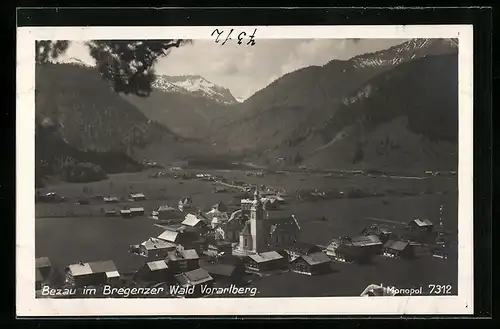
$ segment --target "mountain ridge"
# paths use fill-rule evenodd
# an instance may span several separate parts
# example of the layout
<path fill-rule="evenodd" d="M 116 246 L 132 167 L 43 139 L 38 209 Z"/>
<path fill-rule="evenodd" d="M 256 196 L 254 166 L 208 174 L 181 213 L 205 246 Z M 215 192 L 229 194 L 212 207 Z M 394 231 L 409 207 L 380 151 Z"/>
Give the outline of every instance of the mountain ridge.
<path fill-rule="evenodd" d="M 234 153 L 265 155 L 267 163 L 276 158 L 288 158 L 293 165 L 295 158 L 302 159 L 303 155 L 295 149 L 322 128 L 323 123 L 331 119 L 339 109 L 356 100 L 372 93 L 372 87 L 367 82 L 383 75 L 387 72 L 398 71 L 400 66 L 420 60 L 430 64 L 425 59 L 448 55 L 456 61 L 458 54 L 456 44 L 451 40 L 437 40 L 415 39 L 376 53 L 358 55 L 346 61 L 333 60 L 323 66 L 314 66 L 301 69 L 285 75 L 255 94 L 242 104 L 244 115 L 218 128 L 221 132 L 215 138 L 216 143 Z M 442 82 L 455 88 L 457 84 L 453 74 L 459 68 L 455 67 L 450 73 L 449 79 Z M 435 97 L 431 90 L 419 93 L 419 97 Z M 432 76 L 437 73 L 428 71 L 423 64 L 422 69 L 427 75 Z M 406 110 L 402 108 L 400 116 L 404 116 Z M 425 83 L 429 83 L 439 89 L 439 87 L 426 80 Z M 323 141 L 315 149 L 329 141 Z M 322 166 L 322 161 L 318 160 L 316 164 Z M 397 56 L 395 60 L 390 60 L 391 56 Z M 449 111 L 458 112 L 457 107 Z M 399 96 L 391 93 L 392 98 Z M 397 90 L 397 85 L 390 87 Z M 359 149 L 355 144 L 352 149 Z M 435 81 L 443 81 L 437 77 Z M 446 98 L 453 102 L 452 98 Z"/>

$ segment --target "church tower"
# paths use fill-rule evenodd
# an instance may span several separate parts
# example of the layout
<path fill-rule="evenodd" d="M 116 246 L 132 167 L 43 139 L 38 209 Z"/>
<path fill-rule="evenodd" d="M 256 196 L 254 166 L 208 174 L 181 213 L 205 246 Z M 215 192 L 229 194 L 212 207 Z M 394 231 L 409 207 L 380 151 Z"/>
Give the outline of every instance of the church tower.
<path fill-rule="evenodd" d="M 252 205 L 250 209 L 250 219 L 252 242 L 252 251 L 259 253 L 263 251 L 266 247 L 266 240 L 267 235 L 264 218 L 264 211 L 259 192 L 257 187 L 254 194 L 254 199 Z"/>

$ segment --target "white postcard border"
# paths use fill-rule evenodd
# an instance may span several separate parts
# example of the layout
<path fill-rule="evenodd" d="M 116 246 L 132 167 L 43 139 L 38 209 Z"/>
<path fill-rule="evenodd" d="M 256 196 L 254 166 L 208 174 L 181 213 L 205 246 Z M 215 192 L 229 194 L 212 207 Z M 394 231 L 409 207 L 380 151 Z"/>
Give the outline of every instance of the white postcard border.
<path fill-rule="evenodd" d="M 213 39 L 210 33 L 218 26 L 188 27 L 21 27 L 17 29 L 17 68 L 16 173 L 16 310 L 17 316 L 114 316 L 155 315 L 165 316 L 188 315 L 392 315 L 410 314 L 414 315 L 473 314 L 473 85 L 473 50 L 472 25 L 420 25 L 402 26 L 380 25 L 360 25 L 356 26 L 265 26 L 225 27 L 252 32 L 257 27 L 255 38 L 258 45 L 258 39 L 365 38 L 459 38 L 459 44 L 459 212 L 458 227 L 459 245 L 458 296 L 378 297 L 374 298 L 356 297 L 268 298 L 134 299 L 35 299 L 35 257 L 34 164 L 35 40 L 153 39 Z"/>

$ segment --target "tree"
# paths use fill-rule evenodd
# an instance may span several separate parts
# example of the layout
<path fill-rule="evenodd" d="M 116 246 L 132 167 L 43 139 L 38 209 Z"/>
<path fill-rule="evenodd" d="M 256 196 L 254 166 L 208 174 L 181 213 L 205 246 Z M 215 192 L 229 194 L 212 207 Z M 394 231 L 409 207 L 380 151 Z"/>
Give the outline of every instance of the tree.
<path fill-rule="evenodd" d="M 160 58 L 168 55 L 172 48 L 177 48 L 181 46 L 193 42 L 189 40 L 173 39 L 169 40 L 97 40 L 86 42 L 90 54 L 96 63 L 96 67 L 103 78 L 111 84 L 115 92 L 119 93 L 132 94 L 143 97 L 149 96 L 152 91 L 152 84 L 155 80 L 154 65 Z M 36 56 L 37 64 L 42 65 L 54 61 L 61 55 L 66 52 L 70 45 L 70 41 L 60 41 L 42 40 L 36 42 Z"/>

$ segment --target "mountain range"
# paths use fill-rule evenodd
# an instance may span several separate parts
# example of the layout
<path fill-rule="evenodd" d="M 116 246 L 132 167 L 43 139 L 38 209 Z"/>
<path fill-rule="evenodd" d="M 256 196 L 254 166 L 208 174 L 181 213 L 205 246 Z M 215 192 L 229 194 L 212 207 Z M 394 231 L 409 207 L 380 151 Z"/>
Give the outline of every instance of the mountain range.
<path fill-rule="evenodd" d="M 450 125 L 448 131 L 454 131 L 457 140 L 458 100 L 457 92 L 458 80 L 458 48 L 455 40 L 443 39 L 414 39 L 382 51 L 357 56 L 345 61 L 333 60 L 323 66 L 311 66 L 287 74 L 256 93 L 243 103 L 238 105 L 237 117 L 229 120 L 214 132 L 214 141 L 222 148 L 237 154 L 254 154 L 254 161 L 263 160 L 269 163 L 282 158 L 288 163 L 311 162 L 319 166 L 369 166 L 372 161 L 368 155 L 361 161 L 352 161 L 352 154 L 329 148 L 326 155 L 311 154 L 311 150 L 318 149 L 331 141 L 322 133 L 330 129 L 324 122 L 334 122 L 338 131 L 353 124 L 344 119 L 344 113 L 350 113 L 349 108 L 358 107 L 359 111 L 368 113 L 382 111 L 384 106 L 391 109 L 389 118 L 408 117 L 408 111 L 413 111 L 414 99 L 432 100 L 427 107 L 420 110 L 423 120 L 428 119 L 427 113 L 446 103 L 453 121 L 442 123 L 427 121 L 427 126 L 442 129 L 438 124 Z M 378 124 L 370 126 L 371 132 L 391 128 Z M 375 97 L 384 100 L 383 106 L 371 100 Z M 398 163 L 387 159 L 389 166 L 397 167 Z M 332 161 L 331 153 L 336 153 L 338 161 Z M 413 114 L 411 118 L 413 123 L 417 114 Z M 399 93 L 393 93 L 389 91 L 398 89 Z M 425 83 L 428 89 L 424 89 L 421 83 Z M 365 120 L 362 112 L 359 120 Z M 349 150 L 358 149 L 348 145 Z M 357 99 L 366 99 L 357 104 Z M 427 132 L 418 132 L 427 137 Z M 382 87 L 386 91 L 378 92 Z"/>
<path fill-rule="evenodd" d="M 57 64 L 46 64 L 36 68 L 36 115 L 38 123 L 50 122 L 58 138 L 68 146 L 82 152 L 120 152 L 134 159 L 145 157 L 158 161 L 170 161 L 188 156 L 219 154 L 244 157 L 246 161 L 265 164 L 306 165 L 325 167 L 385 168 L 389 170 L 403 166 L 417 170 L 441 168 L 449 169 L 457 167 L 458 115 L 458 45 L 455 39 L 413 39 L 382 51 L 356 56 L 348 60 L 333 60 L 322 66 L 309 66 L 282 76 L 243 102 L 239 102 L 228 89 L 217 85 L 198 75 L 174 76 L 159 75 L 153 85 L 153 93 L 147 98 L 115 94 L 94 68 L 74 60 Z"/>

